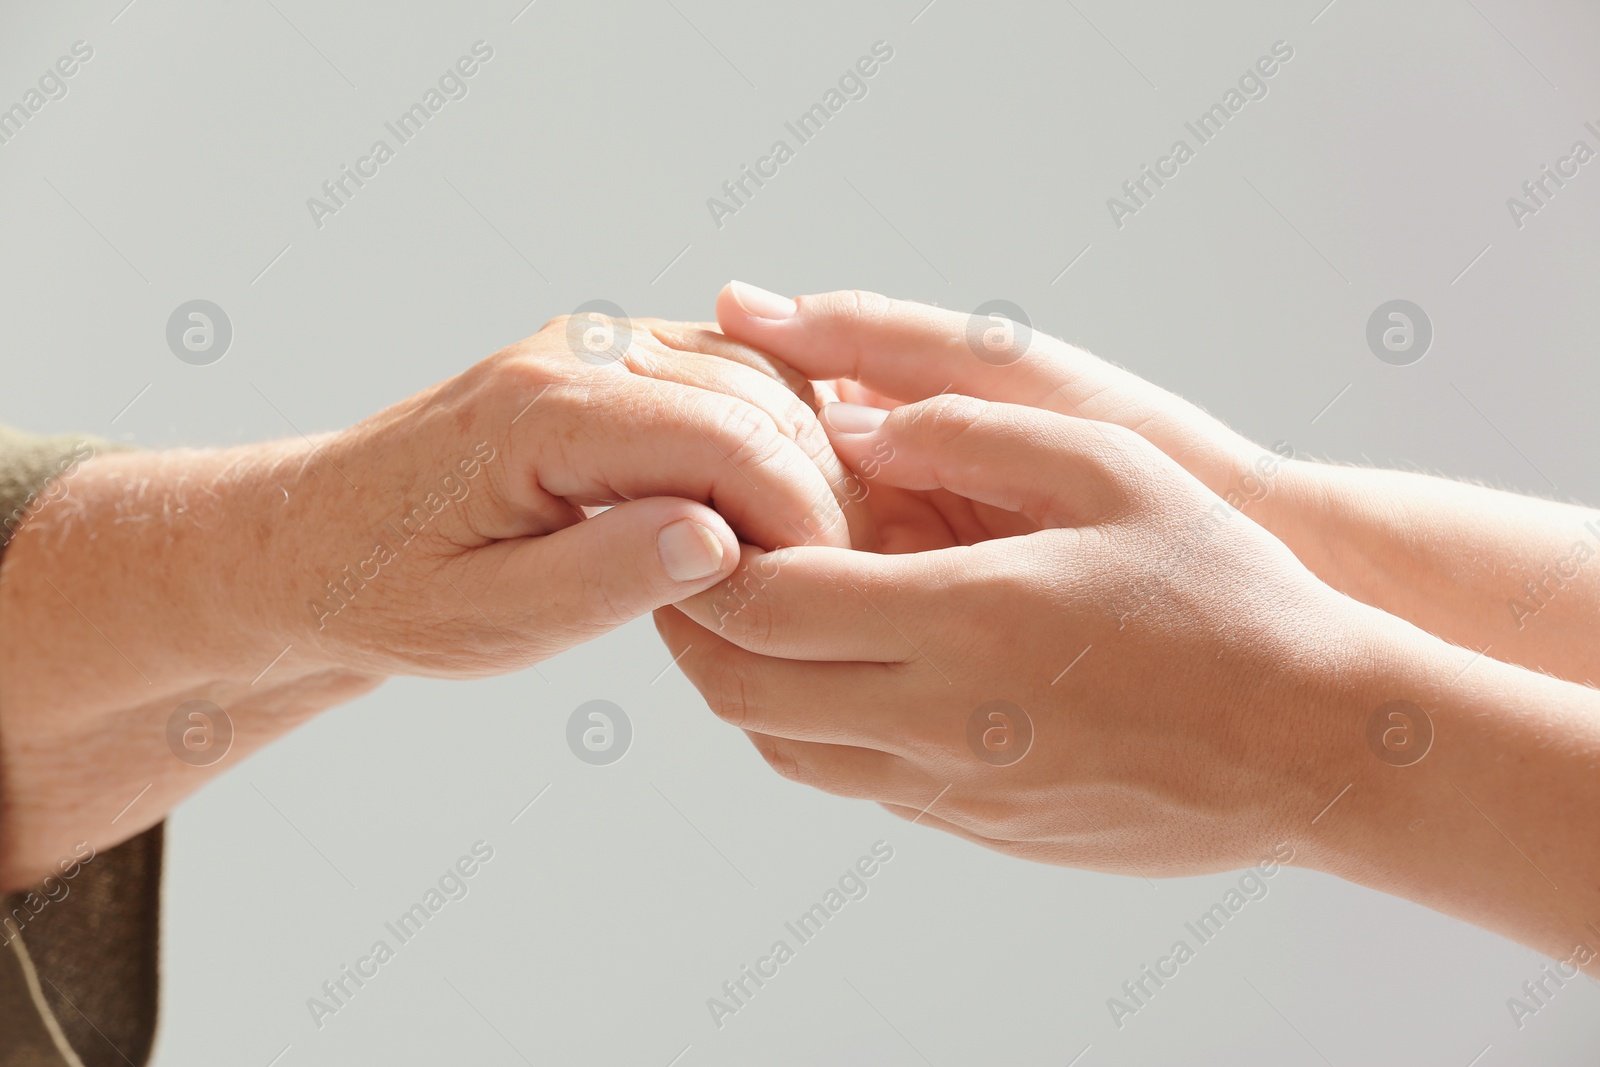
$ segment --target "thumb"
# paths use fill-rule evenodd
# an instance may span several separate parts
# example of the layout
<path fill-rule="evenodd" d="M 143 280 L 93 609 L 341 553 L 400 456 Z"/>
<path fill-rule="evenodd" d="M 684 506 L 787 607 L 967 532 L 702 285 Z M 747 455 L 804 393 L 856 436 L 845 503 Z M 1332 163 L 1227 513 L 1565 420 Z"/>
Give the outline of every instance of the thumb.
<path fill-rule="evenodd" d="M 846 403 L 829 404 L 821 417 L 840 460 L 859 472 L 870 488 L 874 482 L 915 491 L 944 490 L 976 502 L 1023 514 L 1041 526 L 1078 526 L 1096 523 L 1114 513 L 1130 494 L 1129 476 L 1161 455 L 1129 431 L 1034 408 L 947 394 L 888 410 Z"/>
<path fill-rule="evenodd" d="M 668 496 L 628 501 L 551 534 L 527 540 L 516 547 L 495 576 L 495 585 L 525 598 L 531 590 L 540 602 L 536 611 L 541 629 L 586 639 L 714 586 L 736 568 L 741 555 L 735 534 L 717 512 L 696 502 Z"/>

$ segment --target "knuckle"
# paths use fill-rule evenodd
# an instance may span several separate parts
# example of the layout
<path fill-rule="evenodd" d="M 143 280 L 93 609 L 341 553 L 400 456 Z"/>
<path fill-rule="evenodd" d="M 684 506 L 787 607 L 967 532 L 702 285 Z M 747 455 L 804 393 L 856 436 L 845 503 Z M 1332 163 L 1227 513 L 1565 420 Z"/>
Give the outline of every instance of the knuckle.
<path fill-rule="evenodd" d="M 538 353 L 520 349 L 514 353 L 513 357 L 502 362 L 498 368 L 504 380 L 501 384 L 514 388 L 540 387 L 555 380 L 546 360 Z"/>
<path fill-rule="evenodd" d="M 786 438 L 771 415 L 749 404 L 738 404 L 722 411 L 713 426 L 713 440 L 726 459 L 739 469 L 759 466 L 771 460 L 781 449 Z"/>
<path fill-rule="evenodd" d="M 872 291 L 853 289 L 831 293 L 819 298 L 811 298 L 821 302 L 825 313 L 847 327 L 873 327 L 883 322 L 890 312 L 891 302 L 888 297 Z"/>
<path fill-rule="evenodd" d="M 849 475 L 850 471 L 838 459 L 826 430 L 817 414 L 804 402 L 796 398 L 786 413 L 792 427 L 791 437 L 800 450 L 813 460 L 814 465 L 830 479 Z"/>
<path fill-rule="evenodd" d="M 1117 424 L 1097 423 L 1088 428 L 1094 436 L 1086 439 L 1086 454 L 1104 479 L 1106 491 L 1119 499 L 1163 474 L 1164 455 L 1136 431 Z"/>
<path fill-rule="evenodd" d="M 615 353 L 613 363 L 633 376 L 642 379 L 655 379 L 659 376 L 668 376 L 668 369 L 662 355 L 649 345 L 631 343 Z"/>
<path fill-rule="evenodd" d="M 1104 443 L 1108 451 L 1118 455 L 1136 456 L 1153 447 L 1136 431 L 1126 426 L 1116 423 L 1098 423 L 1097 427 L 1102 431 Z"/>
<path fill-rule="evenodd" d="M 784 386 L 783 391 L 786 396 L 779 403 L 781 416 L 786 424 L 791 437 L 810 454 L 820 454 L 822 449 L 831 449 L 817 414 L 812 407 Z"/>
<path fill-rule="evenodd" d="M 714 714 L 727 723 L 742 728 L 751 728 L 759 721 L 758 710 L 753 701 L 753 696 L 743 675 L 727 657 L 714 656 L 709 658 L 703 671 L 707 701 Z"/>
<path fill-rule="evenodd" d="M 585 630 L 603 632 L 629 621 L 638 614 L 637 606 L 631 595 L 636 591 L 620 580 L 617 571 L 599 557 L 588 553 L 579 553 L 574 565 L 581 588 L 589 591 L 593 599 L 588 605 Z"/>
<path fill-rule="evenodd" d="M 981 399 L 954 394 L 942 394 L 913 406 L 910 411 L 908 428 L 912 434 L 926 441 L 933 447 L 943 448 L 954 444 L 981 422 L 990 405 Z"/>
<path fill-rule="evenodd" d="M 778 629 L 772 597 L 761 595 L 769 581 L 745 564 L 719 586 L 713 602 L 713 610 L 719 632 L 728 640 L 751 651 L 767 648 Z"/>
<path fill-rule="evenodd" d="M 770 736 L 752 732 L 747 732 L 758 751 L 769 767 L 785 779 L 807 784 L 809 778 L 791 751 L 789 746 L 784 740 Z"/>
<path fill-rule="evenodd" d="M 548 360 L 526 342 L 520 342 L 499 351 L 473 368 L 461 377 L 464 384 L 469 382 L 485 396 L 498 398 L 518 409 L 543 390 L 557 383 L 559 378 Z"/>

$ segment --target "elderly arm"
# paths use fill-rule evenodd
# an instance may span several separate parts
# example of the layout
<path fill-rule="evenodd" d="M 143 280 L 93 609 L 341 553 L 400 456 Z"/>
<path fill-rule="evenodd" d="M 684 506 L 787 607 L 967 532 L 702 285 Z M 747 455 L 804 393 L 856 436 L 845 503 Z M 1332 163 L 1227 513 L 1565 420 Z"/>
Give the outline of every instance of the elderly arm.
<path fill-rule="evenodd" d="M 449 380 L 337 434 L 216 451 L 119 454 L 88 459 L 56 479 L 48 500 L 20 525 L 0 570 L 0 888 L 20 888 L 46 873 L 81 840 L 102 850 L 149 826 L 216 773 L 319 712 L 400 673 L 457 678 L 518 670 L 716 583 L 736 566 L 739 539 L 761 546 L 850 543 L 842 471 L 812 410 L 775 374 L 722 338 L 689 328 L 561 320 Z"/>

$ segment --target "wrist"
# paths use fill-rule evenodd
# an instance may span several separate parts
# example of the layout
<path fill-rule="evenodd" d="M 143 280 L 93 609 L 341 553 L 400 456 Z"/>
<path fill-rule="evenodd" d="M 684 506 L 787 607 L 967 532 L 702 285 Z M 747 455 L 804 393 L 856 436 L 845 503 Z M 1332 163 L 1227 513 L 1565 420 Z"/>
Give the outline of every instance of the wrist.
<path fill-rule="evenodd" d="M 252 535 L 225 551 L 218 566 L 239 565 L 235 580 L 249 609 L 231 614 L 229 643 L 262 668 L 273 662 L 270 678 L 289 680 L 330 672 L 378 679 L 385 673 L 374 665 L 383 658 L 374 645 L 383 600 L 372 584 L 391 570 L 395 555 L 380 551 L 390 534 L 384 530 L 385 495 L 373 489 L 373 474 L 359 459 L 374 447 L 359 428 L 267 445 L 251 457 L 250 470 L 228 490 L 231 505 Z M 235 560 L 236 549 L 247 544 L 246 559 Z"/>
<path fill-rule="evenodd" d="M 1262 485 L 1253 501 L 1247 500 L 1241 508 L 1252 519 L 1286 545 L 1307 569 L 1332 588 L 1370 602 L 1353 591 L 1360 567 L 1348 539 L 1349 516 L 1362 506 L 1361 471 L 1297 458 L 1285 457 L 1266 477 L 1256 475 Z M 1263 466 L 1274 453 L 1262 451 L 1254 462 Z"/>
<path fill-rule="evenodd" d="M 1577 940 L 1595 938 L 1586 923 L 1600 908 L 1595 872 L 1600 869 L 1600 847 L 1577 815 L 1600 806 L 1600 786 L 1592 772 L 1593 753 L 1600 750 L 1600 699 L 1593 690 L 1518 668 L 1444 642 L 1375 609 L 1363 609 L 1373 620 L 1357 683 L 1330 714 L 1332 743 L 1303 777 L 1321 790 L 1321 801 L 1286 819 L 1296 850 L 1294 863 L 1430 907 L 1563 959 Z"/>
<path fill-rule="evenodd" d="M 295 567 L 304 556 L 303 543 L 331 519 L 328 512 L 313 520 L 302 498 L 316 492 L 304 473 L 314 460 L 315 443 L 300 440 L 271 442 L 218 452 L 177 457 L 178 472 L 169 476 L 169 483 L 189 481 L 206 487 L 205 502 L 188 523 L 170 523 L 161 576 L 183 618 L 181 631 L 191 650 L 192 669 L 209 676 L 202 681 L 286 684 L 336 665 L 314 657 L 298 631 L 287 593 Z"/>
<path fill-rule="evenodd" d="M 1433 745 L 1438 728 L 1439 693 L 1472 658 L 1472 653 L 1452 647 L 1379 610 L 1337 594 L 1347 625 L 1322 628 L 1321 648 L 1303 657 L 1315 674 L 1322 697 L 1313 717 L 1315 740 L 1298 754 L 1297 794 L 1281 813 L 1285 838 L 1295 846 L 1294 864 L 1371 885 L 1372 880 L 1357 875 L 1396 844 L 1395 835 L 1405 836 L 1409 803 L 1405 793 L 1439 763 Z"/>

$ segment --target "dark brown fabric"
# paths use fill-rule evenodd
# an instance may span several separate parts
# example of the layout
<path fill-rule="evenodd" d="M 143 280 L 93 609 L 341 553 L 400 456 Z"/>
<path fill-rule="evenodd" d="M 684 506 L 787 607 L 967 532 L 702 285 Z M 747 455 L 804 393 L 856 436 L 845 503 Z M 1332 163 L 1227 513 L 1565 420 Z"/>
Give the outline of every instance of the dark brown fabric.
<path fill-rule="evenodd" d="M 159 894 L 164 828 L 159 825 L 84 862 L 83 854 L 64 856 L 62 872 L 37 890 L 0 897 L 0 1067 L 143 1067 L 153 1046 L 157 1014 Z M 0 427 L 0 554 L 27 517 L 48 501 L 51 478 L 67 478 L 87 453 L 117 449 L 109 443 L 80 437 L 41 438 Z"/>
<path fill-rule="evenodd" d="M 58 1067 L 71 1062 L 62 1058 L 55 1040 L 35 999 L 32 986 L 37 980 L 23 953 L 12 944 L 0 949 L 0 1062 L 9 1067 Z"/>

